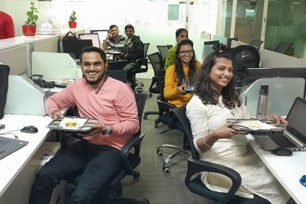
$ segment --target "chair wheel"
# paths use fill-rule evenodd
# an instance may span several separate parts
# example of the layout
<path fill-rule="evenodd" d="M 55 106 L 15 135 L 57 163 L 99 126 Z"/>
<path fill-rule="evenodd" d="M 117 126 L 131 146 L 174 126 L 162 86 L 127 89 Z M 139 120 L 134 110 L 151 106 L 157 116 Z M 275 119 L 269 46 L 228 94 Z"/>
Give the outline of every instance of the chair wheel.
<path fill-rule="evenodd" d="M 154 127 L 157 128 L 158 128 L 159 120 L 160 119 L 156 119 L 154 122 L 155 122 Z"/>
<path fill-rule="evenodd" d="M 170 168 L 168 167 L 163 167 L 163 171 L 165 174 L 169 174 L 170 172 Z"/>
<path fill-rule="evenodd" d="M 157 155 L 159 156 L 163 156 L 163 151 L 161 150 L 157 150 Z"/>

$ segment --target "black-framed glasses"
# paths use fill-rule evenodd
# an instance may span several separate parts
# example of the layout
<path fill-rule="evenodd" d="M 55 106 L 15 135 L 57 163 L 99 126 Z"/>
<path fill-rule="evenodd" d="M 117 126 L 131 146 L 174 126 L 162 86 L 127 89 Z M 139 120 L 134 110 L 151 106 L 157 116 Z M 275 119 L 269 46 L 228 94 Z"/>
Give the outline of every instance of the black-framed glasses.
<path fill-rule="evenodd" d="M 179 55 L 185 55 L 189 54 L 189 55 L 193 54 L 193 50 L 187 50 L 183 51 L 179 51 Z"/>

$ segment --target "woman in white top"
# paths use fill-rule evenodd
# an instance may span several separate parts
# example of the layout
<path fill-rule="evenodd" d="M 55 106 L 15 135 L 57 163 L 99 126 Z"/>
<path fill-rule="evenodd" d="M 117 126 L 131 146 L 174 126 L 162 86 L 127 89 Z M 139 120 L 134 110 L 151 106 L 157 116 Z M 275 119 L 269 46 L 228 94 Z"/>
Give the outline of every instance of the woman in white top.
<path fill-rule="evenodd" d="M 287 202 L 290 196 L 287 193 L 269 171 L 256 154 L 249 146 L 245 134 L 239 133 L 231 128 L 232 123 L 227 122 L 227 119 L 232 118 L 242 119 L 243 118 L 250 118 L 235 89 L 231 53 L 227 50 L 216 50 L 205 59 L 198 75 L 199 77 L 195 86 L 195 90 L 194 95 L 188 104 L 186 113 L 190 121 L 192 131 L 194 138 L 194 144 L 200 155 L 201 159 L 225 165 L 238 171 L 242 178 L 242 182 L 241 187 L 237 195 L 252 199 L 255 195 L 267 200 L 266 203 L 279 204 L 283 204 Z M 210 173 L 202 175 L 202 180 L 205 184 L 210 185 L 211 190 L 224 191 L 229 188 L 226 184 L 226 177 L 218 176 Z M 287 125 L 287 121 L 277 115 L 271 115 L 266 119 L 275 120 L 278 124 Z"/>

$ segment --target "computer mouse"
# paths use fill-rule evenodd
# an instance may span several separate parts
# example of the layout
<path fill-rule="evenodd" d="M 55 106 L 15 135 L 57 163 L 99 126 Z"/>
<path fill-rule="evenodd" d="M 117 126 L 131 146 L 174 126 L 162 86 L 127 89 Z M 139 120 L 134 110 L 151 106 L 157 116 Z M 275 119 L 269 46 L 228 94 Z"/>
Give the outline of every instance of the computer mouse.
<path fill-rule="evenodd" d="M 33 133 L 31 134 L 36 133 L 38 132 L 38 128 L 32 125 L 27 126 L 23 127 L 20 131 L 26 133 Z"/>
<path fill-rule="evenodd" d="M 279 156 L 291 156 L 292 154 L 292 150 L 285 148 L 277 148 L 271 151 L 271 152 L 276 155 Z"/>

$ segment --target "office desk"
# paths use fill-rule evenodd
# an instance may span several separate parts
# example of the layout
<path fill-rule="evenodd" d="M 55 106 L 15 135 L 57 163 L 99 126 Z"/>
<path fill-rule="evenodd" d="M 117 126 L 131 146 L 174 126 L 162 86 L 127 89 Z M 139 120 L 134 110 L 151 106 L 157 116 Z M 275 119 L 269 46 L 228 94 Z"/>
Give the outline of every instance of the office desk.
<path fill-rule="evenodd" d="M 306 188 L 300 184 L 299 180 L 302 176 L 306 174 L 306 152 L 293 152 L 293 156 L 278 156 L 274 155 L 268 151 L 261 149 L 257 143 L 251 135 L 247 135 L 248 139 L 249 139 L 250 145 L 264 163 L 276 178 L 290 195 L 294 199 L 296 203 L 301 204 L 305 204 L 306 200 Z"/>
<path fill-rule="evenodd" d="M 49 129 L 45 127 L 53 120 L 49 117 L 25 115 L 14 115 L 6 114 L 3 119 L 0 120 L 0 123 L 6 125 L 5 129 L 1 130 L 0 133 L 19 129 L 27 125 L 35 125 L 38 129 L 38 133 L 34 134 L 22 133 L 19 131 L 13 132 L 20 138 L 18 139 L 29 141 L 29 142 L 26 146 L 22 148 L 10 155 L 0 161 L 0 173 L 1 177 L 0 182 L 0 196 L 3 194 L 10 184 L 11 184 L 18 174 L 25 166 L 44 141 L 48 135 Z M 15 137 L 11 134 L 2 136 L 9 137 Z"/>

